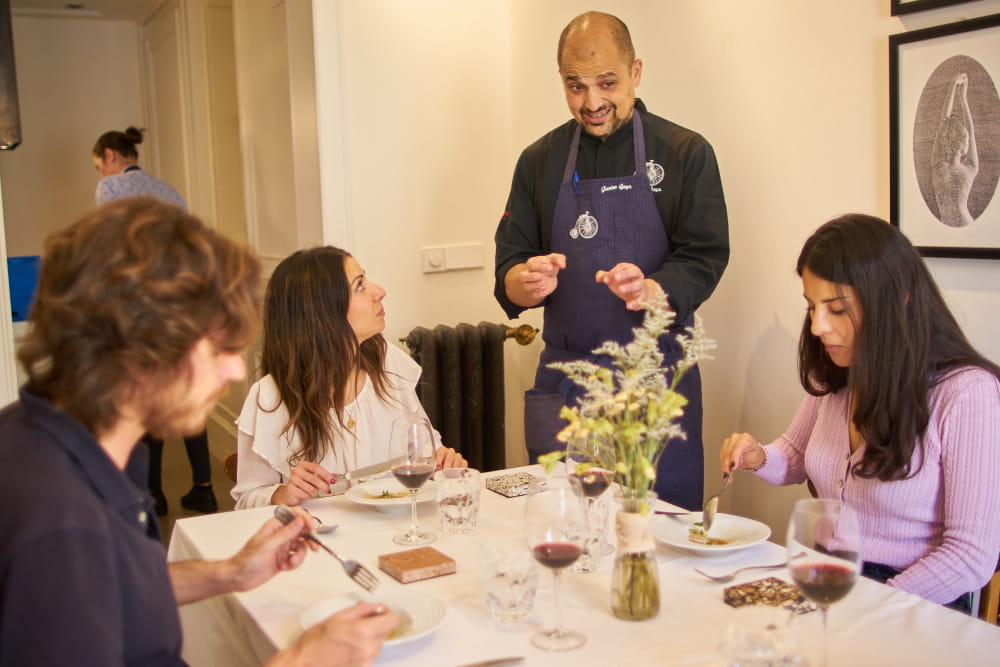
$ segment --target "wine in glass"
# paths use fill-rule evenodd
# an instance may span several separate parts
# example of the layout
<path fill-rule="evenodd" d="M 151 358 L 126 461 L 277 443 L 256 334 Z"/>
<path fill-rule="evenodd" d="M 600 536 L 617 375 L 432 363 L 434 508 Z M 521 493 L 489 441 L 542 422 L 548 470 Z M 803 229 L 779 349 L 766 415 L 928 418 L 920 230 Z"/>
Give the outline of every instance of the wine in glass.
<path fill-rule="evenodd" d="M 528 546 L 536 560 L 553 571 L 555 620 L 553 627 L 543 627 L 530 638 L 535 646 L 548 650 L 567 650 L 582 646 L 587 640 L 582 633 L 562 627 L 560 601 L 560 577 L 562 570 L 573 564 L 581 556 L 587 535 L 587 520 L 579 481 L 568 477 L 549 477 L 546 481 L 533 484 L 529 489 L 525 517 L 525 534 Z"/>
<path fill-rule="evenodd" d="M 582 442 L 574 441 L 567 447 L 566 458 L 567 474 L 580 480 L 582 492 L 586 499 L 589 528 L 588 538 L 582 555 L 573 568 L 576 572 L 588 573 L 592 571 L 594 559 L 612 553 L 614 548 L 606 538 L 607 506 L 599 499 L 611 484 L 613 475 L 602 458 L 601 444 L 597 438 L 589 438 Z"/>
<path fill-rule="evenodd" d="M 787 536 L 788 567 L 793 579 L 803 594 L 819 606 L 822 619 L 822 665 L 827 665 L 827 610 L 830 605 L 846 596 L 853 586 L 861 570 L 859 523 L 855 511 L 842 501 L 834 499 L 803 499 L 796 502 L 790 521 Z"/>
<path fill-rule="evenodd" d="M 436 533 L 421 530 L 417 522 L 417 492 L 435 471 L 435 446 L 431 424 L 424 418 L 403 417 L 395 420 L 391 431 L 392 451 L 400 451 L 401 447 L 405 453 L 405 460 L 392 468 L 393 476 L 410 491 L 411 509 L 411 526 L 407 532 L 397 535 L 393 538 L 395 543 L 410 546 L 427 544 L 436 540 Z"/>

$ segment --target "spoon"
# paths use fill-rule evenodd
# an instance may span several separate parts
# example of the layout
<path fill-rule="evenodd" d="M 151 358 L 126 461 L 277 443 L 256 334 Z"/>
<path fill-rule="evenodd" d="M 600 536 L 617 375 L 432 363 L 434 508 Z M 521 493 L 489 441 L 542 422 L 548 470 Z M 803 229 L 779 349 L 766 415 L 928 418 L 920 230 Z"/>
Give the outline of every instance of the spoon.
<path fill-rule="evenodd" d="M 715 518 L 720 498 L 732 478 L 732 473 L 727 473 L 724 479 L 724 482 L 718 494 L 711 497 L 705 502 L 703 507 L 702 522 L 703 529 L 706 536 L 710 530 Z"/>
<path fill-rule="evenodd" d="M 318 517 L 310 513 L 310 515 L 318 525 L 314 530 L 317 534 L 330 534 L 337 530 L 340 524 L 334 524 L 330 525 L 324 524 L 322 520 Z"/>

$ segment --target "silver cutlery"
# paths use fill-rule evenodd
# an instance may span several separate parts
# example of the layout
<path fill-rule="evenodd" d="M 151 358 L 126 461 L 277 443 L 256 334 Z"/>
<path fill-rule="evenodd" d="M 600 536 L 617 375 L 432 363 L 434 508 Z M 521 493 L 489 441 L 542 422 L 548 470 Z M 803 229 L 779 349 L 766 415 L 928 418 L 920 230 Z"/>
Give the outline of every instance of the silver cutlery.
<path fill-rule="evenodd" d="M 521 662 L 525 659 L 523 656 L 517 656 L 513 657 L 510 657 L 485 660 L 461 665 L 460 667 L 497 667 L 514 664 Z"/>
<path fill-rule="evenodd" d="M 729 573 L 720 575 L 711 575 L 697 568 L 694 571 L 714 581 L 725 583 L 732 581 L 737 575 L 745 571 L 760 569 L 777 569 L 786 567 L 788 565 L 787 561 L 781 563 L 770 565 L 763 565 L 743 567 Z"/>
<path fill-rule="evenodd" d="M 380 473 L 388 471 L 393 467 L 406 461 L 406 456 L 400 456 L 367 466 L 365 466 L 351 470 L 338 477 L 335 482 L 331 484 L 331 489 L 329 493 L 320 494 L 320 497 L 343 494 L 348 490 L 349 486 L 348 482 Z"/>
<path fill-rule="evenodd" d="M 705 502 L 703 508 L 702 523 L 705 536 L 707 537 L 713 523 L 717 511 L 720 498 L 732 478 L 732 471 L 726 474 L 724 482 L 718 494 L 714 495 Z"/>
<path fill-rule="evenodd" d="M 691 512 L 685 511 L 675 511 L 655 510 L 654 514 L 658 515 L 662 515 L 672 517 L 678 517 L 687 516 L 691 514 Z"/>
<path fill-rule="evenodd" d="M 372 592 L 378 586 L 379 580 L 366 568 L 358 562 L 352 559 L 344 559 L 321 541 L 313 532 L 309 531 L 302 536 L 318 545 L 339 561 L 349 577 L 367 591 Z M 289 508 L 283 505 L 278 505 L 275 509 L 275 516 L 286 525 L 295 520 L 295 514 Z"/>
<path fill-rule="evenodd" d="M 382 462 L 359 468 L 349 471 L 342 476 L 342 479 L 353 480 L 369 476 L 390 470 L 393 467 L 406 461 L 406 456 L 400 456 Z"/>

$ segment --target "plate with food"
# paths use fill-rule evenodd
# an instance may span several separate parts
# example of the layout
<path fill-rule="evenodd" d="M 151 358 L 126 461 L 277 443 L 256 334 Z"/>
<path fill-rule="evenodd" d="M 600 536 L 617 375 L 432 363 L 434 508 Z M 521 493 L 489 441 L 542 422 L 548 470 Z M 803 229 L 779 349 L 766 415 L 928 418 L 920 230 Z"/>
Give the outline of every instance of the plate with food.
<path fill-rule="evenodd" d="M 359 595 L 341 595 L 321 601 L 307 608 L 300 616 L 300 625 L 304 630 L 361 600 L 384 604 L 393 610 L 399 618 L 399 624 L 387 637 L 384 646 L 388 647 L 409 642 L 425 636 L 436 630 L 444 620 L 446 609 L 444 602 L 434 595 L 426 592 L 416 593 L 399 591 L 385 594 L 373 594 L 370 599 Z"/>
<path fill-rule="evenodd" d="M 701 512 L 693 512 L 682 517 L 655 516 L 652 525 L 652 534 L 659 541 L 670 546 L 689 550 L 702 555 L 720 554 L 747 548 L 767 540 L 772 532 L 766 524 L 748 518 L 727 514 L 717 513 L 708 536 L 703 530 Z"/>
<path fill-rule="evenodd" d="M 410 506 L 410 493 L 408 488 L 404 486 L 393 477 L 388 476 L 368 481 L 351 487 L 345 494 L 348 499 L 359 504 L 372 506 L 382 510 L 393 510 Z M 436 499 L 436 486 L 434 480 L 429 480 L 418 489 L 416 499 L 417 503 Z"/>

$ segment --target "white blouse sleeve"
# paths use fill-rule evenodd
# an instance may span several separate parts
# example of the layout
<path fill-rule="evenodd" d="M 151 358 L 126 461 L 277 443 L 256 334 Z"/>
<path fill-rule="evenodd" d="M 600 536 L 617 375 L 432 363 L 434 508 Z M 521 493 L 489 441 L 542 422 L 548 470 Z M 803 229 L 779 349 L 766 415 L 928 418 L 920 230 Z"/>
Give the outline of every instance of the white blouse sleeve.
<path fill-rule="evenodd" d="M 238 451 L 237 468 L 237 482 L 231 493 L 238 509 L 269 505 L 276 489 L 287 480 L 290 473 L 287 461 L 288 455 L 296 449 L 295 435 L 281 432 L 288 420 L 287 410 L 279 402 L 277 387 L 270 376 L 266 376 L 251 387 L 236 423 Z"/>

